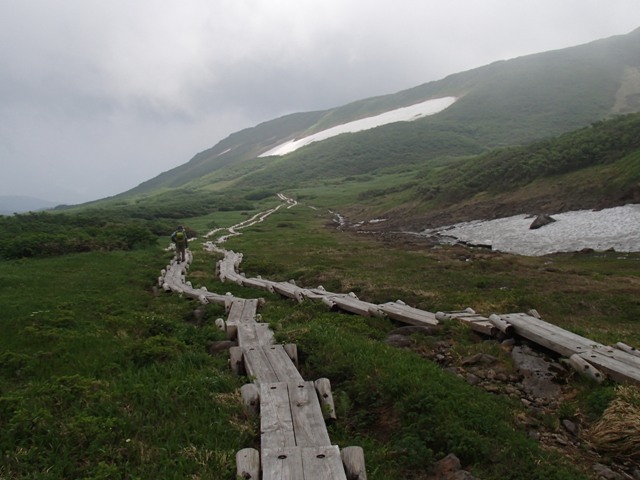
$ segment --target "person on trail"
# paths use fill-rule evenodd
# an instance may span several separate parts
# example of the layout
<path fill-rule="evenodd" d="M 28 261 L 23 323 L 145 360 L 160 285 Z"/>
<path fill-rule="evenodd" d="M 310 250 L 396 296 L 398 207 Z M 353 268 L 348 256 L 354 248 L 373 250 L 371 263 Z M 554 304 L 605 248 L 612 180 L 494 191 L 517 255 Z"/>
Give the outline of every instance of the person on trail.
<path fill-rule="evenodd" d="M 176 257 L 178 263 L 186 261 L 186 250 L 188 243 L 188 238 L 187 233 L 183 226 L 178 226 L 176 230 L 171 235 L 171 239 L 174 244 L 176 248 Z"/>

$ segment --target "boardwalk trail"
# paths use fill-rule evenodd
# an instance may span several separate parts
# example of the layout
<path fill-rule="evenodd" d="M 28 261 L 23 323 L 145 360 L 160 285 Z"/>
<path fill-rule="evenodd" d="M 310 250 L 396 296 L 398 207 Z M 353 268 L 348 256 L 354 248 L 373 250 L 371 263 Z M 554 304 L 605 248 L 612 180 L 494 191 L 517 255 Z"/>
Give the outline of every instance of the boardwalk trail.
<path fill-rule="evenodd" d="M 245 403 L 259 411 L 261 419 L 261 452 L 246 448 L 237 454 L 238 474 L 244 478 L 347 479 L 366 479 L 363 451 L 358 447 L 339 448 L 331 444 L 324 419 L 334 417 L 329 379 L 319 379 L 314 382 L 303 379 L 296 367 L 297 357 L 295 345 L 275 345 L 268 324 L 256 322 L 256 314 L 262 300 L 241 298 L 209 292 L 205 288 L 194 289 L 185 277 L 193 253 L 188 251 L 187 262 L 179 264 L 174 261 L 163 271 L 157 282 L 167 291 L 175 292 L 203 303 L 223 304 L 229 316 L 222 326 L 231 339 L 237 339 L 239 345 L 230 349 L 231 367 L 239 373 L 246 373 L 253 383 L 243 386 L 242 395 Z M 220 247 L 229 237 L 240 234 L 239 230 L 255 225 L 283 207 L 292 208 L 297 202 L 280 195 L 280 205 L 227 229 L 210 231 L 208 238 L 224 230 L 229 233 L 205 244 L 205 249 L 221 253 L 224 257 L 216 264 L 216 274 L 222 282 L 233 282 L 239 285 L 267 290 L 299 302 L 307 300 L 320 301 L 333 310 L 340 310 L 364 316 L 381 316 L 413 325 L 436 325 L 444 319 L 458 319 L 484 335 L 519 335 L 571 359 L 575 368 L 599 381 L 607 376 L 616 381 L 640 384 L 640 355 L 635 348 L 619 343 L 614 347 L 606 346 L 567 331 L 546 322 L 535 312 L 482 316 L 470 309 L 458 312 L 429 312 L 414 308 L 399 300 L 382 304 L 374 304 L 361 300 L 353 293 L 333 293 L 321 288 L 304 288 L 289 282 L 279 282 L 258 278 L 248 278 L 239 271 L 243 255 Z"/>

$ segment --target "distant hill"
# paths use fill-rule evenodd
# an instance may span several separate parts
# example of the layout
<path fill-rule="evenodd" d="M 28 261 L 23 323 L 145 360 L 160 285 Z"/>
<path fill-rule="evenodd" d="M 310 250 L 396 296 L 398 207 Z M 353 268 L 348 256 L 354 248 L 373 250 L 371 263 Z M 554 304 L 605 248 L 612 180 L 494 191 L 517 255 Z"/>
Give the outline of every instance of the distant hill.
<path fill-rule="evenodd" d="M 36 198 L 25 196 L 0 196 L 0 215 L 12 215 L 15 213 L 21 213 L 31 211 L 36 211 L 50 209 L 58 205 L 59 204 L 53 202 Z"/>
<path fill-rule="evenodd" d="M 376 228 L 397 230 L 477 218 L 492 218 L 520 213 L 555 213 L 572 209 L 597 208 L 640 202 L 640 156 L 638 142 L 640 135 L 640 28 L 629 33 L 575 47 L 501 61 L 393 94 L 361 100 L 331 110 L 290 114 L 233 134 L 211 148 L 195 155 L 190 161 L 149 180 L 128 192 L 85 205 L 92 208 L 111 207 L 128 210 L 138 218 L 188 218 L 218 211 L 254 209 L 257 202 L 281 192 L 320 207 L 337 209 L 355 221 L 376 218 L 388 218 Z M 346 124 L 391 113 L 400 109 L 443 97 L 455 97 L 455 102 L 438 113 L 383 125 L 355 133 L 345 133 L 308 144 L 283 156 L 260 156 L 274 148 L 338 126 L 344 132 Z"/>
<path fill-rule="evenodd" d="M 303 177 L 360 173 L 386 165 L 411 164 L 434 156 L 475 154 L 499 146 L 521 144 L 567 132 L 615 114 L 640 112 L 640 28 L 630 33 L 596 41 L 580 46 L 516 58 L 460 73 L 393 94 L 366 99 L 325 111 L 298 113 L 269 121 L 233 134 L 213 147 L 196 155 L 188 162 L 142 184 L 123 195 L 147 193 L 160 189 L 188 186 L 199 188 L 223 181 L 225 187 L 250 175 L 252 184 L 284 184 Z M 352 121 L 428 100 L 453 95 L 459 100 L 441 113 L 412 122 L 395 123 L 366 132 L 344 135 L 311 145 L 288 156 L 292 161 L 257 160 L 258 155 L 283 142 Z"/>

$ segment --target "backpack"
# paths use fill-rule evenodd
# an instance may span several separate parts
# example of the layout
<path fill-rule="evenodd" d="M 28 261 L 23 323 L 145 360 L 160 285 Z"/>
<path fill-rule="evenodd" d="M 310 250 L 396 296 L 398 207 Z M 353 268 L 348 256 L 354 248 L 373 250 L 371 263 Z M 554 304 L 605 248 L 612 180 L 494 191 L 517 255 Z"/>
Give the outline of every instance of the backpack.
<path fill-rule="evenodd" d="M 175 235 L 175 243 L 178 245 L 184 245 L 186 240 L 186 235 L 184 231 L 177 231 Z"/>

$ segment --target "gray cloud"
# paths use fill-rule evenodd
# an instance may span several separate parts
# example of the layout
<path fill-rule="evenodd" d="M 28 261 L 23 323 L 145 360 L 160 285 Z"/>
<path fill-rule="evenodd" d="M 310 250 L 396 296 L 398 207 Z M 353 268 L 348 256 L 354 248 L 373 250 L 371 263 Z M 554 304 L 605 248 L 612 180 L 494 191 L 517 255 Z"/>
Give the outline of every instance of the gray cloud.
<path fill-rule="evenodd" d="M 328 108 L 366 97 L 390 93 L 502 59 L 566 47 L 630 31 L 639 26 L 640 4 L 635 0 L 534 0 L 453 0 L 446 2 L 434 0 L 306 0 L 189 0 L 185 1 L 121 0 L 1 0 L 0 7 L 0 155 L 4 174 L 0 176 L 0 194 L 23 194 L 63 202 L 85 201 L 119 193 L 183 162 L 233 132 L 291 112 Z"/>

